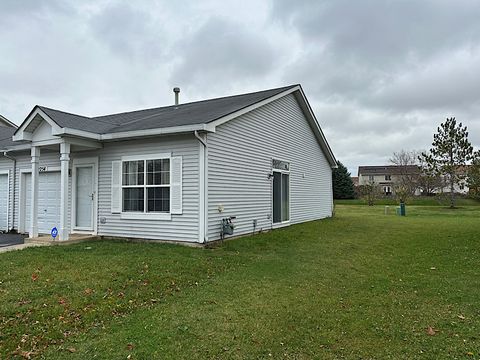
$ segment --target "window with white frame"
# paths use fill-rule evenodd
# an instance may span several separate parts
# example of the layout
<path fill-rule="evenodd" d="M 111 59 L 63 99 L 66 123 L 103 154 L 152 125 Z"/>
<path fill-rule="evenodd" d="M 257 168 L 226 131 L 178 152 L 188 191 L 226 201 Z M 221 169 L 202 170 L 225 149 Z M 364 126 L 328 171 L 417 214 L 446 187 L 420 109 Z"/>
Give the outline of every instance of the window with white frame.
<path fill-rule="evenodd" d="M 131 213 L 170 213 L 170 158 L 164 158 L 152 159 L 147 159 L 122 161 L 122 212 Z"/>

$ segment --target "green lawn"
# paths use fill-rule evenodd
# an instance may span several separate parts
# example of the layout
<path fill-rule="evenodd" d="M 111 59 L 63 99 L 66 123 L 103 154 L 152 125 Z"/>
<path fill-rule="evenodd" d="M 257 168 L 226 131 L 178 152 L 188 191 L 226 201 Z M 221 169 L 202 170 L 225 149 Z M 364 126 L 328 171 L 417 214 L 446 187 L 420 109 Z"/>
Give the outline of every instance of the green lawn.
<path fill-rule="evenodd" d="M 443 196 L 429 197 L 420 196 L 412 198 L 407 201 L 407 205 L 422 206 L 449 206 L 450 202 L 447 194 Z M 480 206 L 480 201 L 475 199 L 457 196 L 456 201 L 456 206 L 460 207 L 465 206 Z M 366 205 L 366 200 L 362 199 L 339 199 L 335 200 L 335 204 L 344 205 Z M 376 205 L 399 205 L 399 201 L 392 197 L 388 198 L 380 198 L 374 201 Z"/>
<path fill-rule="evenodd" d="M 373 359 L 480 359 L 480 206 L 468 206 L 454 210 L 434 206 L 408 207 L 408 216 L 383 215 L 384 206 L 337 205 L 335 218 L 290 227 L 264 234 L 234 240 L 212 249 L 191 248 L 171 245 L 116 242 L 93 242 L 67 246 L 32 248 L 0 255 L 0 359 L 17 357 L 85 359 L 102 358 L 125 359 L 205 359 Z"/>

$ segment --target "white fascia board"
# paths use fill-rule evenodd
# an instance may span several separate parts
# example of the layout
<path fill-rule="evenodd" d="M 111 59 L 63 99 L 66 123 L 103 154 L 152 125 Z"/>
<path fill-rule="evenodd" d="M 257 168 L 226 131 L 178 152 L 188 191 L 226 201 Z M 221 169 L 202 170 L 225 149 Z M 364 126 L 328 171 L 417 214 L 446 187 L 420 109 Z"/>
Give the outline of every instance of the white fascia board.
<path fill-rule="evenodd" d="M 95 140 L 101 140 L 101 135 L 82 130 L 67 128 L 59 128 L 58 130 L 52 131 L 52 135 L 58 136 L 67 135 L 75 137 L 85 138 Z"/>
<path fill-rule="evenodd" d="M 34 134 L 22 131 L 21 132 L 12 136 L 12 140 L 15 141 L 32 141 L 32 139 L 33 135 Z"/>
<path fill-rule="evenodd" d="M 29 142 L 28 144 L 24 144 L 14 145 L 9 147 L 3 148 L 5 149 L 0 150 L 2 152 L 11 152 L 18 151 L 29 150 L 31 149 L 31 145 Z"/>
<path fill-rule="evenodd" d="M 74 145 L 92 148 L 98 149 L 103 147 L 103 145 L 101 142 L 93 140 L 76 137 L 65 137 L 64 140 L 68 143 L 72 145 Z"/>
<path fill-rule="evenodd" d="M 330 162 L 332 168 L 338 168 L 337 161 L 330 147 L 314 113 L 302 89 L 299 87 L 299 92 L 303 104 L 302 108 L 306 111 L 307 118 L 308 116 L 312 122 L 314 126 L 315 132 L 319 141 L 322 146 L 326 151 L 329 158 Z"/>
<path fill-rule="evenodd" d="M 208 127 L 211 131 L 212 128 L 215 129 L 215 127 L 256 109 L 276 100 L 296 91 L 302 89 L 297 85 L 280 93 L 276 95 L 254 104 L 242 109 L 230 114 L 208 123 Z"/>
<path fill-rule="evenodd" d="M 192 125 L 181 126 L 162 128 L 132 131 L 113 133 L 101 134 L 101 140 L 115 140 L 129 138 L 146 137 L 160 135 L 181 133 L 185 133 L 197 131 L 207 131 L 205 124 L 198 124 Z"/>

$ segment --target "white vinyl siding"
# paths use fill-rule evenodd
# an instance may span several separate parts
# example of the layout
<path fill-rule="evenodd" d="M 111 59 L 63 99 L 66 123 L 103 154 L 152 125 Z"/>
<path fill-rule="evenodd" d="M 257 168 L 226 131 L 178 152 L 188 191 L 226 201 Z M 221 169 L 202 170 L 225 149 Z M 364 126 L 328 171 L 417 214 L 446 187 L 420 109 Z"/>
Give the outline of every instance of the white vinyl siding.
<path fill-rule="evenodd" d="M 106 236 L 197 242 L 199 227 L 199 175 L 198 140 L 191 134 L 186 135 L 168 136 L 139 140 L 105 143 L 104 148 L 95 152 L 99 157 L 98 234 Z M 112 213 L 113 205 L 112 196 L 112 162 L 121 162 L 123 157 L 136 158 L 141 158 L 149 155 L 153 156 L 162 153 L 171 153 L 171 192 L 171 215 L 159 213 L 153 214 L 138 214 Z M 170 220 L 165 220 L 162 216 L 168 215 Z M 174 180 L 178 177 L 174 173 L 180 174 L 180 180 Z M 182 187 L 175 189 L 177 182 Z M 150 219 L 144 216 L 153 215 Z M 156 216 L 157 220 L 151 220 Z"/>
<path fill-rule="evenodd" d="M 330 217 L 332 213 L 332 191 L 331 168 L 317 140 L 294 95 L 288 95 L 264 106 L 217 127 L 216 132 L 208 135 L 208 241 L 219 239 L 221 218 L 235 216 L 235 235 L 247 234 L 253 231 L 253 221 L 257 220 L 256 231 L 282 226 L 282 224 L 273 224 L 272 204 L 273 205 L 272 193 L 273 179 L 268 175 L 272 173 L 272 159 L 281 159 L 290 162 L 290 192 L 289 196 L 290 224 Z M 223 207 L 223 212 L 218 211 L 219 207 Z"/>

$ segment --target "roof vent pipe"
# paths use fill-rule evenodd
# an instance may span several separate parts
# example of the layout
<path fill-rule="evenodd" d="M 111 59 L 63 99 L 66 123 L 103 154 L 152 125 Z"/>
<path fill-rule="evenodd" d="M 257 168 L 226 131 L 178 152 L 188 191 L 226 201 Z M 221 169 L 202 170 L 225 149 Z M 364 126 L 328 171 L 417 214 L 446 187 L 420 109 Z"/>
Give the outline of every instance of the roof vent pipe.
<path fill-rule="evenodd" d="M 175 105 L 178 105 L 179 103 L 179 97 L 180 89 L 179 87 L 175 87 L 174 86 L 173 91 L 175 94 Z"/>

